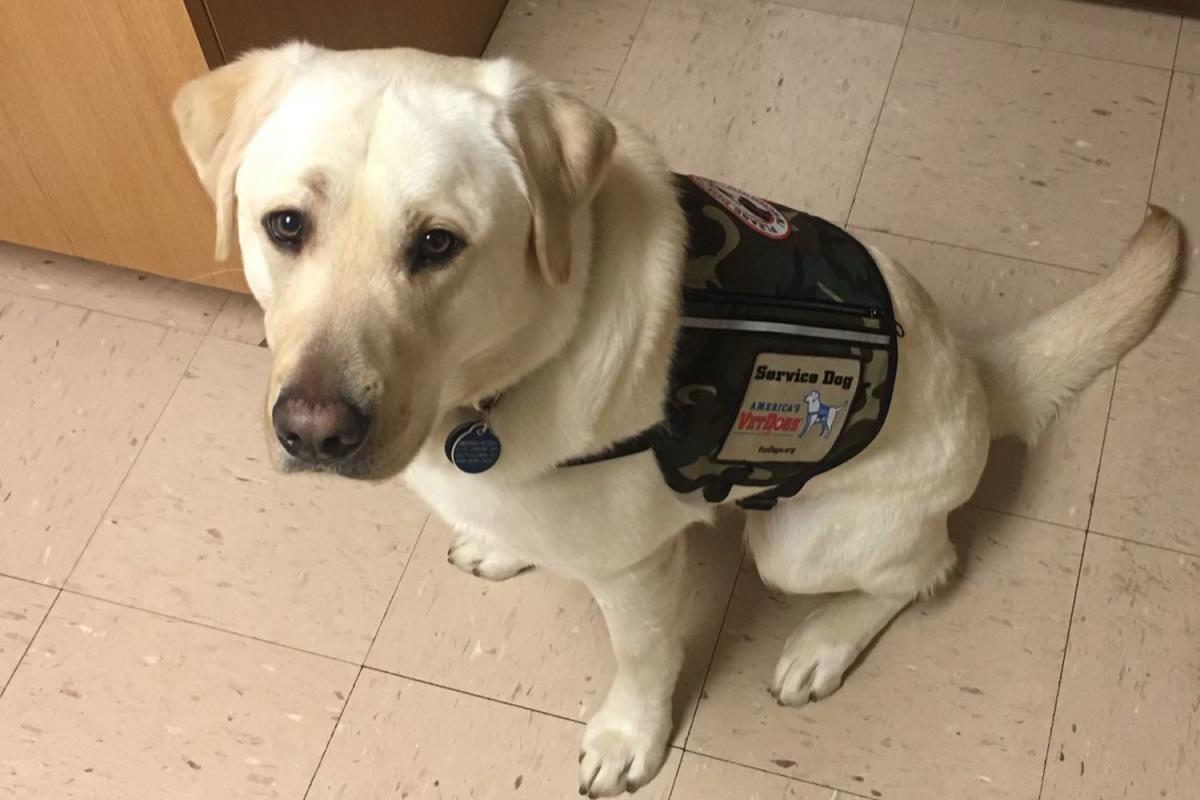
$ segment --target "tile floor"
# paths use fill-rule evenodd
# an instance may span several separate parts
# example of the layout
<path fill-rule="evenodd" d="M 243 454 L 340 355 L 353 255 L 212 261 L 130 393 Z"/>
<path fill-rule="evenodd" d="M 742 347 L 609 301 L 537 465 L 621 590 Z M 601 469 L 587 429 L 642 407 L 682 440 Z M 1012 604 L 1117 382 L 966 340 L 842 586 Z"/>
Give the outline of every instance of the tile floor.
<path fill-rule="evenodd" d="M 599 615 L 581 588 L 537 571 L 501 586 L 479 582 L 444 565 L 447 530 L 405 492 L 273 473 L 264 462 L 257 402 L 267 357 L 257 308 L 246 298 L 0 244 L 0 692 L 0 798 L 562 798 L 574 795 L 576 741 L 613 668 Z M 695 630 L 671 759 L 644 796 L 693 800 L 1192 798 L 1200 781 L 1200 379 L 1200 250 L 1193 250 L 1183 292 L 1151 338 L 1096 384 L 1033 452 L 999 444 L 975 500 L 952 519 L 962 567 L 952 589 L 899 618 L 837 696 L 799 711 L 777 708 L 763 691 L 780 644 L 809 601 L 773 596 L 740 561 L 736 516 L 695 537 Z M 1096 280 L 1137 225 L 1148 199 L 1174 209 L 1200 234 L 1200 21 L 1066 0 L 512 0 L 490 50 L 521 56 L 653 132 L 678 169 L 718 176 L 847 224 L 909 265 L 965 335 L 983 335 L 1030 316 Z"/>

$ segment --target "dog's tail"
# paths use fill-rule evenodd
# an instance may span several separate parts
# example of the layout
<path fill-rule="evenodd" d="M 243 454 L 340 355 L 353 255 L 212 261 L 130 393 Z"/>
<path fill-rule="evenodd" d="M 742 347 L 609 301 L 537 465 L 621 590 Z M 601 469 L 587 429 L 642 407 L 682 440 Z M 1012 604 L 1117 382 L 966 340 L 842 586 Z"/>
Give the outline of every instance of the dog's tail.
<path fill-rule="evenodd" d="M 983 345 L 976 353 L 989 404 L 992 437 L 1014 435 L 1032 444 L 1051 421 L 1071 405 L 1072 400 L 1104 370 L 1111 367 L 1150 331 L 1172 295 L 1181 261 L 1182 233 L 1178 221 L 1166 211 L 1155 206 L 1112 269 L 1087 290 L 1017 330 Z"/>

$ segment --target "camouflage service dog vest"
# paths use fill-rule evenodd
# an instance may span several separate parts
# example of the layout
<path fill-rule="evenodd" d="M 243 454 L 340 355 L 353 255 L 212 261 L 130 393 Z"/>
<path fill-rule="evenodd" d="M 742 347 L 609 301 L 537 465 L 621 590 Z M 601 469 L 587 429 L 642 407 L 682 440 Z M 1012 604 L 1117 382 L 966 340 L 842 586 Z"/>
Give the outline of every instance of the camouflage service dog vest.
<path fill-rule="evenodd" d="M 896 374 L 899 326 L 894 319 L 890 294 L 873 258 L 859 241 L 829 222 L 700 177 L 676 176 L 678 194 L 689 228 L 681 319 L 664 423 L 600 453 L 567 464 L 587 464 L 653 449 L 666 484 L 679 493 L 699 491 L 708 502 L 722 502 L 736 485 L 763 489 L 738 501 L 746 509 L 770 509 L 778 499 L 796 494 L 809 479 L 854 457 L 874 439 L 886 419 Z"/>

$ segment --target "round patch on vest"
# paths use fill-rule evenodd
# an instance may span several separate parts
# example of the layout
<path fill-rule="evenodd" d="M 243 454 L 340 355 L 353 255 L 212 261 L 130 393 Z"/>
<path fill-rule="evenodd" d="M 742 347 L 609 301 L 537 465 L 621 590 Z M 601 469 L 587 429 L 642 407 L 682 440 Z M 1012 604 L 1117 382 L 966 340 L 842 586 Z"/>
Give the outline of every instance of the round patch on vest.
<path fill-rule="evenodd" d="M 749 194 L 737 188 L 709 179 L 693 175 L 689 178 L 700 188 L 714 199 L 727 211 L 744 224 L 765 237 L 777 240 L 787 239 L 791 232 L 791 224 L 775 206 L 766 200 Z"/>

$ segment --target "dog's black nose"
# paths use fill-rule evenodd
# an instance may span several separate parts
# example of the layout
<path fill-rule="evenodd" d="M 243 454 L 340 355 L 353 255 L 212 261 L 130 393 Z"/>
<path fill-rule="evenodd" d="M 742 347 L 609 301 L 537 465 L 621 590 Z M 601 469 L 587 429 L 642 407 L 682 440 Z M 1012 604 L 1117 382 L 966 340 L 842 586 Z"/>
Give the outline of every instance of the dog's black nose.
<path fill-rule="evenodd" d="M 303 461 L 315 464 L 329 464 L 345 460 L 359 450 L 365 441 L 370 422 L 369 416 L 342 397 L 329 398 L 310 395 L 296 390 L 286 390 L 281 393 L 272 410 L 273 428 L 280 443 L 289 454 Z"/>

